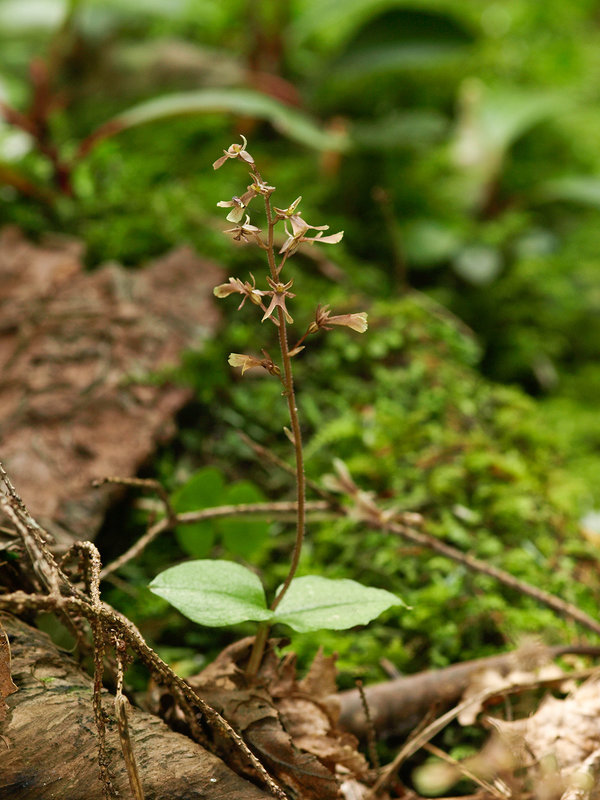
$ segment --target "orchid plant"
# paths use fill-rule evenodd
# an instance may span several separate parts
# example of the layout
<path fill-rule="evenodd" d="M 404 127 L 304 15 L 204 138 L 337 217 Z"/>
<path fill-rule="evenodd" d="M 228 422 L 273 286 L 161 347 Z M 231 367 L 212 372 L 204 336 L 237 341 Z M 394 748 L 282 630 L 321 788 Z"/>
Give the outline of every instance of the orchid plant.
<path fill-rule="evenodd" d="M 241 369 L 243 375 L 249 369 L 260 368 L 279 381 L 288 407 L 290 428 L 284 429 L 293 447 L 295 459 L 296 507 L 296 535 L 287 576 L 268 606 L 260 578 L 249 569 L 233 561 L 204 559 L 186 562 L 163 571 L 152 581 L 150 588 L 195 622 L 208 626 L 222 626 L 250 620 L 260 623 L 247 669 L 249 677 L 257 673 L 271 626 L 279 622 L 301 632 L 323 629 L 344 629 L 369 622 L 385 610 L 402 602 L 397 596 L 385 590 L 366 587 L 352 580 L 333 580 L 318 576 L 296 577 L 305 534 L 306 498 L 302 437 L 294 384 L 292 362 L 305 348 L 309 336 L 342 325 L 361 334 L 368 329 L 367 313 L 363 312 L 333 315 L 329 306 L 317 305 L 314 316 L 299 339 L 290 347 L 289 332 L 294 321 L 287 304 L 296 296 L 291 290 L 294 281 L 283 278 L 286 263 L 302 245 L 335 244 L 341 241 L 344 233 L 324 234 L 329 225 L 310 225 L 302 217 L 300 196 L 287 207 L 277 207 L 270 202 L 276 188 L 264 180 L 242 135 L 242 143 L 233 143 L 212 166 L 217 170 L 230 160 L 242 162 L 250 171 L 250 183 L 243 194 L 217 203 L 218 207 L 229 209 L 226 219 L 235 226 L 225 230 L 234 240 L 256 246 L 264 252 L 268 268 L 263 288 L 258 288 L 254 274 L 248 280 L 232 277 L 214 289 L 215 296 L 222 299 L 235 294 L 241 295 L 240 309 L 247 300 L 262 312 L 261 322 L 273 323 L 277 332 L 280 355 L 278 364 L 264 348 L 261 355 L 231 353 L 228 360 L 230 365 Z M 248 208 L 257 197 L 262 197 L 266 219 L 266 231 L 251 223 Z M 275 227 L 282 222 L 286 237 L 279 251 L 275 246 Z"/>

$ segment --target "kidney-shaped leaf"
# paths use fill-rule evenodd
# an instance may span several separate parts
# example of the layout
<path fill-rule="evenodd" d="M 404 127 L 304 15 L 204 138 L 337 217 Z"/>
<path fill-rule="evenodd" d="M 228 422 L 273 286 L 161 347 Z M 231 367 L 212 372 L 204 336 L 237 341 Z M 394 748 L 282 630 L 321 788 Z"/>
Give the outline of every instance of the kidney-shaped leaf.
<path fill-rule="evenodd" d="M 275 611 L 273 621 L 287 624 L 299 633 L 324 629 L 343 629 L 366 624 L 390 607 L 397 605 L 406 605 L 397 596 L 385 590 L 366 587 L 352 580 L 333 580 L 318 576 L 305 576 L 293 580 L 286 594 Z"/>
<path fill-rule="evenodd" d="M 217 627 L 247 621 L 262 621 L 270 619 L 273 614 L 267 609 L 263 587 L 258 577 L 248 569 L 236 563 L 222 560 L 195 560 L 167 569 L 154 578 L 149 587 L 151 591 L 167 600 L 182 613 L 193 621 L 206 626 Z"/>

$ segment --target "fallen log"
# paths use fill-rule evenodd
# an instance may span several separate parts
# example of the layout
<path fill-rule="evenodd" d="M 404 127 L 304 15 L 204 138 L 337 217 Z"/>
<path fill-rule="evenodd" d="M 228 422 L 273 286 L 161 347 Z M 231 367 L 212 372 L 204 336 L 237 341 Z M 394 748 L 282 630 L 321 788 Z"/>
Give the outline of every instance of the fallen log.
<path fill-rule="evenodd" d="M 101 493 L 92 487 L 92 480 L 108 476 L 133 477 L 156 449 L 173 435 L 175 414 L 191 399 L 191 389 L 151 377 L 177 364 L 183 350 L 198 347 L 216 330 L 219 318 L 211 289 L 224 278 L 221 269 L 184 245 L 136 271 L 114 264 L 102 265 L 92 271 L 84 270 L 84 244 L 58 236 L 33 245 L 14 227 L 0 229 L 0 445 L 3 460 L 23 498 L 41 524 L 55 539 L 54 551 L 65 551 L 76 539 L 94 539 L 108 508 L 122 489 L 113 485 Z"/>
<path fill-rule="evenodd" d="M 429 670 L 412 675 L 398 677 L 389 681 L 368 686 L 363 689 L 374 730 L 379 737 L 407 734 L 415 728 L 432 708 L 442 708 L 457 702 L 477 674 L 487 670 L 493 670 L 505 676 L 516 668 L 524 669 L 546 663 L 562 655 L 574 653 L 593 656 L 600 656 L 600 648 L 580 645 L 547 647 L 538 644 L 507 653 L 456 664 L 440 670 Z M 335 694 L 341 706 L 339 726 L 361 740 L 368 736 L 368 726 L 360 693 L 356 688 Z"/>
<path fill-rule="evenodd" d="M 9 636 L 12 659 L 11 673 L 18 690 L 6 698 L 8 712 L 0 725 L 0 800 L 104 800 L 103 788 L 98 775 L 98 747 L 92 700 L 92 680 L 67 653 L 58 649 L 48 636 L 8 614 L 0 614 L 0 622 Z M 128 725 L 131 742 L 146 800 L 266 800 L 271 796 L 236 774 L 218 758 L 187 737 L 174 732 L 158 718 L 131 706 L 128 710 Z M 120 797 L 132 797 L 115 718 L 114 697 L 103 691 L 103 706 L 107 715 L 106 740 L 110 774 Z"/>

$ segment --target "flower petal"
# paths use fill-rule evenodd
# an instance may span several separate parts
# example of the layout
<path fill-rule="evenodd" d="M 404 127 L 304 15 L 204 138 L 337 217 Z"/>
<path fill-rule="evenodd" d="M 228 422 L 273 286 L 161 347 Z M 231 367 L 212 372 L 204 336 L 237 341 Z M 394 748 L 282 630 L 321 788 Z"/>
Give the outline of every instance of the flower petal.
<path fill-rule="evenodd" d="M 226 153 L 225 155 L 216 160 L 213 164 L 213 169 L 215 170 L 219 169 L 228 159 L 229 157 Z"/>
<path fill-rule="evenodd" d="M 244 215 L 245 207 L 242 205 L 236 205 L 229 213 L 226 217 L 226 221 L 234 222 L 236 223 L 241 221 Z"/>
<path fill-rule="evenodd" d="M 317 237 L 321 243 L 329 243 L 333 244 L 338 243 L 343 239 L 344 231 L 340 231 L 340 232 L 326 236 L 321 236 Z"/>
<path fill-rule="evenodd" d="M 235 353 L 229 353 L 228 362 L 233 367 L 242 367 L 242 375 L 249 369 L 263 366 L 262 361 L 250 355 Z"/>
<path fill-rule="evenodd" d="M 327 320 L 327 324 L 339 325 L 348 327 L 360 333 L 364 333 L 368 327 L 368 317 L 366 312 L 358 312 L 360 313 L 355 313 L 333 316 L 329 316 Z"/>

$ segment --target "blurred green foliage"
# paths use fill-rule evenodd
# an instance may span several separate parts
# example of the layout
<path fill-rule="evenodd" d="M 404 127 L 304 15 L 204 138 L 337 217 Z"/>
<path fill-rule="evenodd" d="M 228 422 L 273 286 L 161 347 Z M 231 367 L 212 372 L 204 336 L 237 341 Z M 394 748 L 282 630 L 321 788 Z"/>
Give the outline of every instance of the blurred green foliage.
<path fill-rule="evenodd" d="M 477 371 L 481 351 L 470 333 L 428 296 L 414 293 L 401 300 L 376 302 L 369 310 L 370 328 L 365 338 L 332 331 L 297 360 L 297 380 L 301 390 L 300 404 L 306 426 L 306 471 L 313 480 L 330 471 L 332 453 L 344 460 L 356 481 L 394 509 L 420 511 L 426 520 L 426 530 L 464 551 L 469 551 L 529 582 L 549 589 L 595 614 L 599 588 L 594 577 L 595 549 L 581 537 L 576 512 L 587 492 L 586 481 L 571 474 L 536 402 L 517 389 L 492 384 Z M 522 631 L 542 633 L 549 642 L 572 635 L 571 626 L 533 603 L 438 556 L 420 552 L 405 543 L 346 521 L 312 523 L 301 565 L 302 572 L 324 571 L 330 577 L 352 576 L 362 582 L 399 592 L 413 610 L 402 613 L 401 626 L 380 624 L 354 638 L 330 633 L 294 638 L 294 647 L 307 658 L 319 642 L 339 651 L 341 669 L 352 672 L 377 663 L 383 652 L 402 668 L 411 671 L 497 651 L 505 643 L 516 643 Z M 279 388 L 273 380 L 246 377 L 236 381 L 227 406 L 207 400 L 214 432 L 197 447 L 197 459 L 223 459 L 224 469 L 232 452 L 239 452 L 238 464 L 248 457 L 229 426 L 240 428 L 289 458 L 286 442 L 273 440 L 272 431 L 285 423 L 285 410 L 275 411 Z M 286 574 L 285 554 L 293 533 L 277 531 L 271 548 L 257 564 L 267 572 L 271 591 Z M 274 491 L 292 493 L 291 479 L 265 463 L 269 475 L 262 480 Z M 188 376 L 201 376 L 209 364 L 202 355 Z"/>
<path fill-rule="evenodd" d="M 33 96 L 27 67 L 33 57 L 46 57 L 56 98 L 47 126 L 62 159 L 73 159 L 79 143 L 116 115 L 137 124 L 98 143 L 72 170 L 73 196 L 57 191 L 50 162 L 26 133 L 0 122 L 0 222 L 16 222 L 34 236 L 56 229 L 84 238 L 91 267 L 111 258 L 135 266 L 183 241 L 230 266 L 231 275 L 257 271 L 255 251 L 231 249 L 215 204 L 244 190 L 244 174 L 234 165 L 215 173 L 209 165 L 242 132 L 268 180 L 276 183 L 281 205 L 302 193 L 308 222 L 345 230 L 344 243 L 318 260 L 298 259 L 294 316 L 307 319 L 317 301 L 344 312 L 371 306 L 372 324 L 366 338 L 332 333 L 297 359 L 309 474 L 315 478 L 329 470 L 332 454 L 344 458 L 356 479 L 394 506 L 423 512 L 430 531 L 596 613 L 598 587 L 591 547 L 579 536 L 579 515 L 598 505 L 600 345 L 600 80 L 600 18 L 593 0 L 502 0 L 253 0 L 144 0 L 133 5 L 117 0 L 4 1 L 0 3 L 0 99 L 23 111 Z M 486 653 L 532 629 L 557 640 L 572 632 L 549 612 L 445 561 L 345 523 L 320 524 L 310 533 L 302 567 L 398 591 L 414 608 L 402 617 L 402 633 L 382 623 L 360 637 L 318 636 L 341 652 L 342 667 L 352 672 L 385 654 L 410 671 Z M 178 377 L 195 385 L 197 402 L 182 418 L 180 440 L 157 462 L 156 471 L 172 491 L 207 464 L 231 481 L 252 479 L 268 495 L 292 491 L 286 475 L 259 469 L 233 430 L 237 427 L 287 458 L 286 442 L 276 438 L 286 420 L 275 381 L 228 378 L 226 353 L 261 347 L 252 310 L 246 308 L 202 354 L 188 354 Z M 119 596 L 166 644 L 210 648 L 215 640 L 190 630 L 146 591 L 141 601 Z M 257 556 L 271 590 L 282 578 L 289 533 L 277 524 Z M 130 583 L 140 586 L 165 563 L 154 549 L 143 564 L 128 566 Z M 221 99 L 221 112 L 198 106 L 199 91 Z M 19 191 L 14 175 L 52 196 Z M 181 537 L 168 553 L 174 560 L 190 549 Z M 300 652 L 309 653 L 317 639 L 299 636 Z"/>

